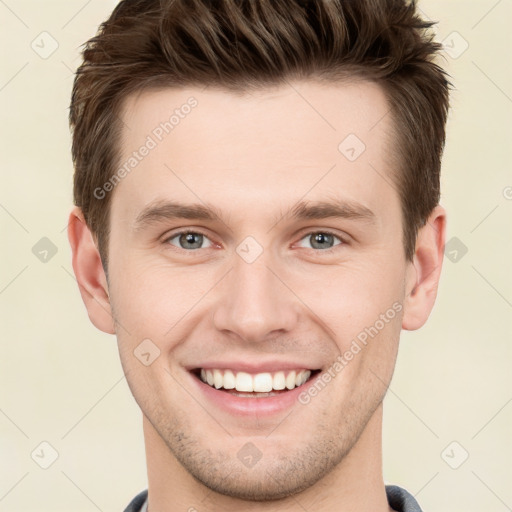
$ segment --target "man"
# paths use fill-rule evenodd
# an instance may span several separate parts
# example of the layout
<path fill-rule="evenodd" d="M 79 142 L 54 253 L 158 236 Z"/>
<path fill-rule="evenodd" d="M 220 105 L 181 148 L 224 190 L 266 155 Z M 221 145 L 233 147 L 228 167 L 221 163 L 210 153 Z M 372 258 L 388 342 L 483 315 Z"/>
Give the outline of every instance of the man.
<path fill-rule="evenodd" d="M 401 487 L 384 485 L 381 465 L 382 402 L 393 373 L 401 330 L 421 328 L 433 307 L 441 269 L 446 215 L 439 203 L 439 170 L 445 135 L 449 81 L 433 60 L 438 50 L 413 3 L 397 0 L 273 0 L 123 0 L 89 43 L 75 80 L 70 113 L 75 171 L 75 204 L 68 223 L 74 269 L 90 319 L 97 328 L 116 335 L 122 364 L 131 390 L 143 413 L 149 489 L 135 498 L 126 511 L 172 512 L 177 511 L 420 511 L 415 499 Z"/>

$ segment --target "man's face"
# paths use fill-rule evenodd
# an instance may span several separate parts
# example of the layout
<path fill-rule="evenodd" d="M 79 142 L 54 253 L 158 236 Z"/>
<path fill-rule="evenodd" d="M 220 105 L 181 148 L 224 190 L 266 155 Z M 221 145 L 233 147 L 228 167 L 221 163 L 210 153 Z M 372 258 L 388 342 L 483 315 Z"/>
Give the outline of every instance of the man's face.
<path fill-rule="evenodd" d="M 377 85 L 363 82 L 332 86 L 306 82 L 243 96 L 211 89 L 166 90 L 146 92 L 126 102 L 123 118 L 122 164 L 151 137 L 156 144 L 113 190 L 109 255 L 109 294 L 115 320 L 121 359 L 131 389 L 146 418 L 146 435 L 156 444 L 161 443 L 169 461 L 174 457 L 196 479 L 218 492 L 246 499 L 273 499 L 307 488 L 335 467 L 355 445 L 381 404 L 395 364 L 409 264 L 404 257 L 400 200 L 393 184 L 392 124 L 384 94 Z M 300 387 L 263 397 L 255 393 L 238 396 L 214 385 L 232 385 L 233 378 L 219 379 L 228 369 L 238 381 L 281 387 L 292 370 L 312 370 L 312 378 Z M 214 210 L 217 216 L 173 217 L 170 202 Z M 168 134 L 157 128 L 193 96 L 198 105 L 181 110 L 180 120 Z M 307 391 L 329 368 L 334 378 L 309 395 Z M 220 370 L 213 386 L 201 381 L 200 370 Z M 338 216 L 325 216 L 325 207 L 305 211 L 321 202 L 339 208 Z M 352 349 L 353 357 L 342 369 L 332 363 Z"/>

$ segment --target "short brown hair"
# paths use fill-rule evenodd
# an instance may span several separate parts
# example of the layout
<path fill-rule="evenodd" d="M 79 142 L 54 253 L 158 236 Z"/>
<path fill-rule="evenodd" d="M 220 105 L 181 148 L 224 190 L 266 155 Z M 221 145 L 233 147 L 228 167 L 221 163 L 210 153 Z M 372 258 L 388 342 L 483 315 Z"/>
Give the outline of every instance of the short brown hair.
<path fill-rule="evenodd" d="M 407 259 L 412 259 L 417 233 L 439 201 L 441 158 L 445 140 L 445 125 L 448 112 L 450 84 L 447 73 L 433 61 L 441 48 L 428 29 L 433 25 L 417 15 L 415 1 L 399 0 L 122 0 L 97 32 L 85 45 L 82 63 L 75 76 L 69 118 L 73 134 L 72 153 L 75 168 L 74 183 L 74 202 L 82 209 L 86 222 L 97 239 L 104 268 L 107 264 L 110 193 L 98 200 L 94 192 L 114 174 L 119 163 L 121 123 L 119 116 L 122 103 L 129 94 L 151 88 L 215 85 L 230 91 L 242 92 L 251 88 L 281 85 L 291 78 L 320 79 L 336 83 L 342 76 L 373 80 L 382 86 L 388 100 L 396 134 L 396 149 L 399 160 L 399 171 L 393 178 L 402 203 L 404 248 Z"/>

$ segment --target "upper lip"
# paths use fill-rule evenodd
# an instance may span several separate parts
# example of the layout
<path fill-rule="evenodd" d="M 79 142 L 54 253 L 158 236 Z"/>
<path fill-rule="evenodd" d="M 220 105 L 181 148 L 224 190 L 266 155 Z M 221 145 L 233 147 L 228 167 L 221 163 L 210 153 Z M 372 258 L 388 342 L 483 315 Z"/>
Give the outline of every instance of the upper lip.
<path fill-rule="evenodd" d="M 210 361 L 202 363 L 199 363 L 193 366 L 188 366 L 187 370 L 192 371 L 200 369 L 211 370 L 215 369 L 224 370 L 232 370 L 236 372 L 244 372 L 253 374 L 264 373 L 269 373 L 276 372 L 281 370 L 288 371 L 304 369 L 307 370 L 316 370 L 320 367 L 300 362 L 284 361 L 274 361 L 257 362 L 239 361 Z"/>

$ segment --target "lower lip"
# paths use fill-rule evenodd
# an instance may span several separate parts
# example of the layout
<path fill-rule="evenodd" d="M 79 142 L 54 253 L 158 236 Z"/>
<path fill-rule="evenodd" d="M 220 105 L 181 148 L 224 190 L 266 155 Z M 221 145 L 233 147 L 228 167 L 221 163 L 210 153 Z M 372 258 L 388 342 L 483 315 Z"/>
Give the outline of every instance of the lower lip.
<path fill-rule="evenodd" d="M 288 391 L 274 396 L 266 397 L 240 397 L 225 391 L 221 391 L 203 382 L 202 380 L 191 373 L 192 379 L 206 398 L 219 408 L 234 416 L 245 417 L 253 415 L 262 416 L 269 416 L 284 412 L 295 404 L 298 400 L 299 395 L 310 386 L 313 379 L 310 379 L 300 386 Z"/>

